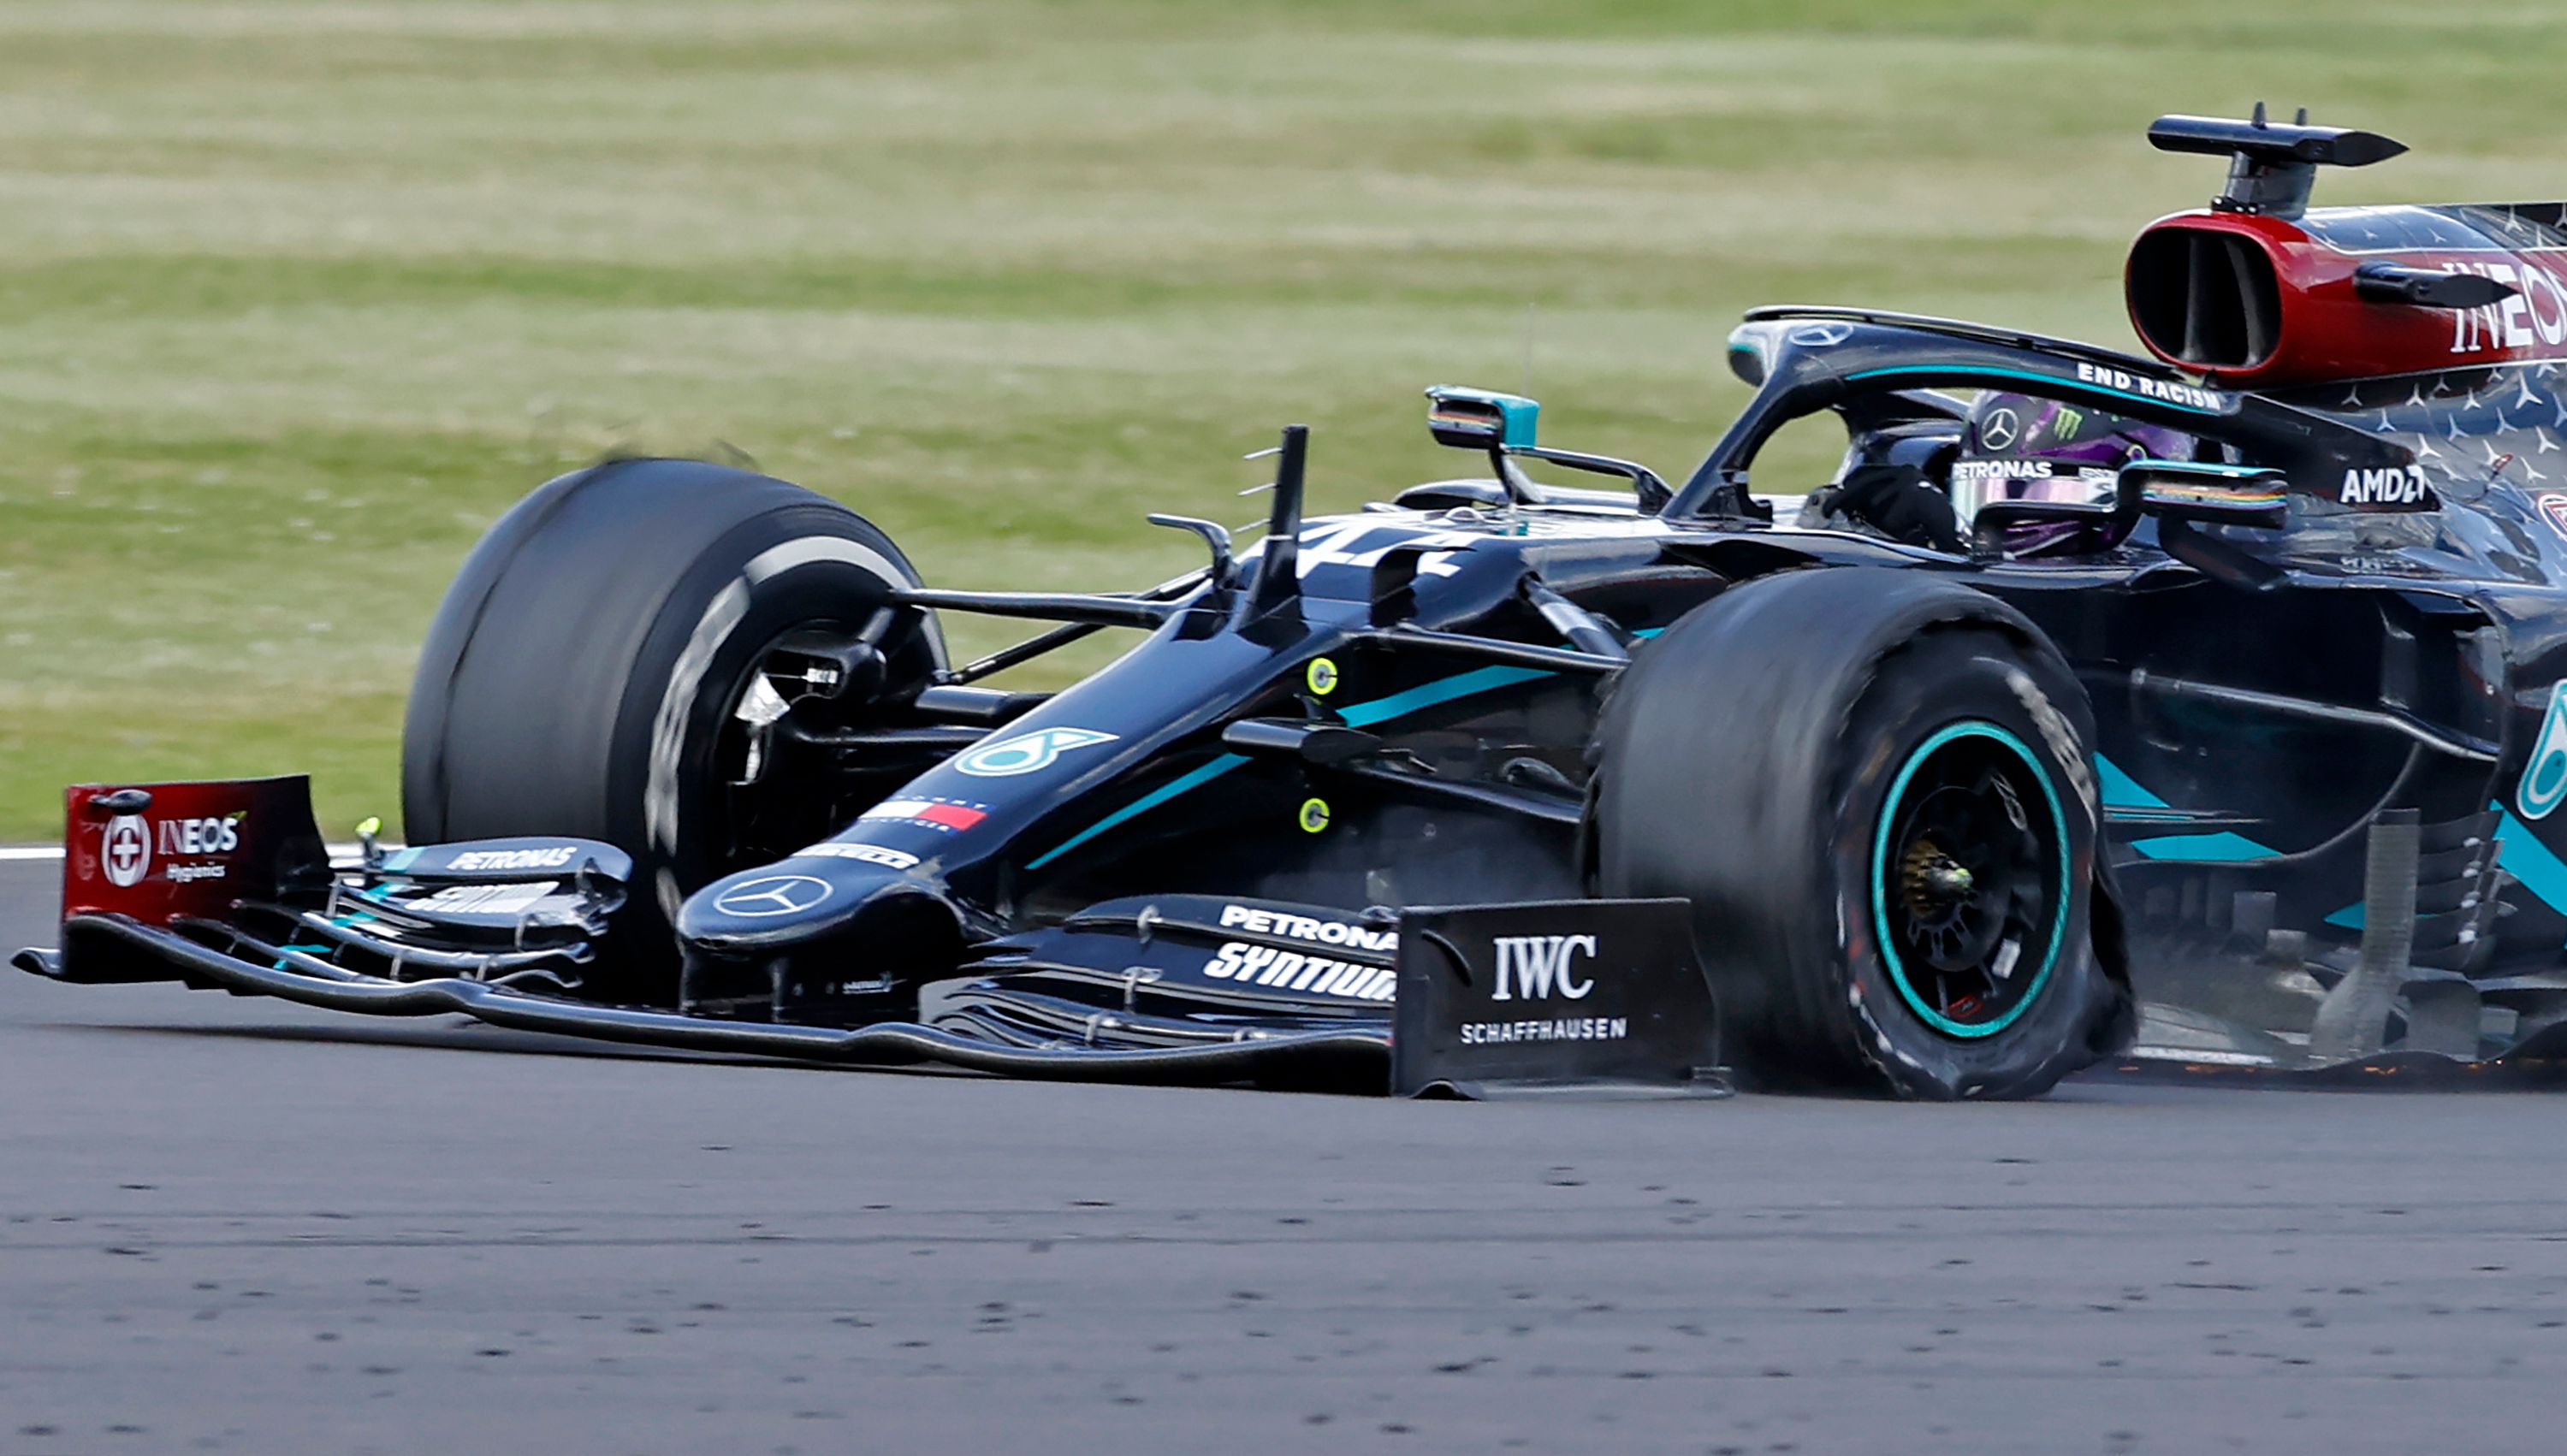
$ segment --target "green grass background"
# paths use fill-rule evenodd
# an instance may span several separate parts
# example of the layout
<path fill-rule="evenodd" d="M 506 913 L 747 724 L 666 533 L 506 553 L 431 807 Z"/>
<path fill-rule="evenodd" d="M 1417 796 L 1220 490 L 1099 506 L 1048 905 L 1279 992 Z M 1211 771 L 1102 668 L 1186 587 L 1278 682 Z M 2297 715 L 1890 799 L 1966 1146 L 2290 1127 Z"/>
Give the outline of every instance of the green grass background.
<path fill-rule="evenodd" d="M 888 3 L 428 0 L 0 0 L 0 839 L 58 833 L 58 785 L 75 779 L 315 771 L 327 826 L 397 807 L 398 720 L 416 645 L 449 572 L 482 527 L 533 483 L 614 447 L 706 452 L 719 440 L 875 516 L 940 584 L 1128 587 L 1183 569 L 1198 548 L 1140 522 L 1147 508 L 1250 519 L 1248 451 L 1289 419 L 1312 424 L 1314 503 L 1339 509 L 1462 463 L 1425 440 L 1418 387 L 1449 379 L 1538 392 L 1552 439 L 1689 468 L 1741 397 L 1720 361 L 1736 313 L 1758 302 L 1832 300 L 1971 315 L 2124 343 L 2118 261 L 2137 225 L 2215 191 L 2219 163 L 2149 152 L 2139 131 L 2160 110 L 2239 113 L 2259 96 L 2402 136 L 2420 154 L 2323 183 L 2332 200 L 2511 198 L 2567 192 L 2567 16 L 2549 2 L 1782 0 L 1091 0 Z"/>

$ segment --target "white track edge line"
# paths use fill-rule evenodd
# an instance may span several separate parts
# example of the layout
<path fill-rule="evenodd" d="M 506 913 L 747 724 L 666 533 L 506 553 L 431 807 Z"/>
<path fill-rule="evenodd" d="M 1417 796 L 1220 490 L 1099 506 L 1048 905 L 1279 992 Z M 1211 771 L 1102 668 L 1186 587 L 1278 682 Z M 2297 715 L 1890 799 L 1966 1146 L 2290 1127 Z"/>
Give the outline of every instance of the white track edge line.
<path fill-rule="evenodd" d="M 0 862 L 25 862 L 61 860 L 64 856 L 64 849 L 60 845 L 39 845 L 35 846 L 0 846 Z M 354 843 L 340 844 L 327 845 L 328 853 L 335 859 L 353 860 L 361 854 L 361 846 Z M 387 844 L 384 848 L 395 849 L 403 846 Z"/>

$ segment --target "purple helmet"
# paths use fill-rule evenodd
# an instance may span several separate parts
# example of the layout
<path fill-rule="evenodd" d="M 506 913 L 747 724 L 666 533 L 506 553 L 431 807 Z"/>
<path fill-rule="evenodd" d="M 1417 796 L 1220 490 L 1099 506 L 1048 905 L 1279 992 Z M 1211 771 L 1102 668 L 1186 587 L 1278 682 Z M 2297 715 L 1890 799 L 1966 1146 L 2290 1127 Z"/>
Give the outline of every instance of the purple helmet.
<path fill-rule="evenodd" d="M 1987 503 L 2012 500 L 2110 502 L 2118 470 L 2125 462 L 2140 458 L 2191 459 L 2196 445 L 2193 436 L 2040 397 L 1994 392 L 1983 395 L 1972 411 L 1948 482 L 1957 514 L 1966 523 Z"/>

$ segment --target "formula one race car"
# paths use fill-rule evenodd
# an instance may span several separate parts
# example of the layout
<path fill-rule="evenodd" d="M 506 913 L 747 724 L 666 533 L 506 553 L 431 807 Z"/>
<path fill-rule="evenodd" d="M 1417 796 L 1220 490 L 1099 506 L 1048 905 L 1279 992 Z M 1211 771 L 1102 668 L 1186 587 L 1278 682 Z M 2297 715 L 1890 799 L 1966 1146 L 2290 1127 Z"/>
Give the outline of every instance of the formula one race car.
<path fill-rule="evenodd" d="M 2141 232 L 2126 274 L 2132 320 L 2155 360 L 1995 328 L 1846 308 L 1758 309 L 1729 346 L 1754 400 L 1680 486 L 1635 463 L 1539 444 L 1533 401 L 1458 387 L 1430 391 L 1432 433 L 1492 464 L 1341 519 L 1302 520 L 1303 432 L 1284 432 L 1267 535 L 1244 553 L 1212 522 L 1152 516 L 1205 538 L 1209 565 L 1158 587 L 1110 596 L 928 589 L 887 537 L 844 506 L 778 480 L 690 460 L 617 460 L 549 482 L 498 522 L 465 563 L 428 634 L 405 732 L 406 848 L 330 865 L 297 780 L 73 789 L 63 944 L 19 964 L 65 982 L 167 980 L 379 1015 L 445 1014 L 632 1041 L 856 1061 L 936 1061 L 1032 1075 L 1413 1089 L 1551 1083 L 1702 1084 L 1724 1063 L 1763 1084 L 1942 1097 L 2031 1095 L 2105 1055 L 2277 1067 L 2554 1052 L 2567 1013 L 2567 205 L 2307 208 L 2315 167 L 2374 163 L 2404 148 L 2371 133 L 2248 122 L 2163 118 L 2152 143 L 2233 158 L 2224 194 Z M 1115 664 L 1056 696 L 992 690 L 979 680 L 1105 627 L 1149 634 Z M 1825 485 L 1760 478 L 1759 451 L 1788 422 L 1827 413 L 1849 433 L 1844 467 Z M 961 610 L 1063 624 L 976 663 L 949 662 L 938 614 Z M 1612 478 L 1612 490 L 1536 481 L 1538 464 Z"/>

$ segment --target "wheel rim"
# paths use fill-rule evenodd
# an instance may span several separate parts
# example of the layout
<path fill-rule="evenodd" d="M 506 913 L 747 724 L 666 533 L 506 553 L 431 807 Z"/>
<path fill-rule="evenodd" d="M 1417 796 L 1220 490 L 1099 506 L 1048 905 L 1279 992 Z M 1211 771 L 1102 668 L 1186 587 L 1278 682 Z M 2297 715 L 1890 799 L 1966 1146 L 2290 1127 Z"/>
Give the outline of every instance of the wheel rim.
<path fill-rule="evenodd" d="M 887 673 L 896 679 L 929 631 L 926 614 L 901 612 L 883 606 L 856 624 L 825 618 L 799 622 L 773 635 L 752 657 L 726 695 L 708 769 L 713 791 L 706 804 L 715 817 L 695 833 L 700 842 L 726 846 L 725 863 L 777 858 L 833 832 L 854 816 L 852 809 L 840 812 L 835 791 L 849 786 L 834 774 L 809 782 L 793 781 L 785 764 L 763 765 L 747 782 L 738 777 L 744 769 L 778 751 L 765 729 L 787 718 L 802 701 L 801 693 L 781 694 L 767 673 L 789 637 L 814 630 L 882 651 Z M 813 727 L 848 727 L 867 717 L 874 704 L 867 700 L 849 700 L 842 704 L 823 704 L 830 721 Z M 762 684 L 767 704 L 752 710 Z M 941 655 L 934 655 L 929 665 L 942 667 Z"/>
<path fill-rule="evenodd" d="M 2065 815 L 2050 775 L 2024 741 L 1998 725 L 1974 720 L 1941 728 L 1912 749 L 1894 777 L 1881 810 L 1871 857 L 1870 889 L 1876 938 L 1891 981 L 1908 1008 L 1931 1028 L 1950 1037 L 1992 1036 L 2020 1019 L 2036 1003 L 2057 962 L 2068 921 L 2070 857 Z"/>

